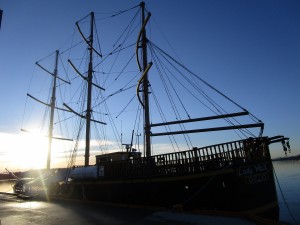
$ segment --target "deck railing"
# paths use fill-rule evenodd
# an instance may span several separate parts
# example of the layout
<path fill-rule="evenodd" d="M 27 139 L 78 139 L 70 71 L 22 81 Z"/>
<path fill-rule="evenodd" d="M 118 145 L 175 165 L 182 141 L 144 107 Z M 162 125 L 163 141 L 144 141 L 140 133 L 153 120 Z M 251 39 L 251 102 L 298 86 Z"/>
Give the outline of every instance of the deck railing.
<path fill-rule="evenodd" d="M 247 139 L 239 141 L 225 143 L 199 148 L 195 148 L 186 151 L 155 155 L 148 158 L 144 157 L 120 161 L 108 162 L 104 163 L 98 166 L 104 166 L 104 178 L 114 178 L 118 179 L 122 177 L 133 177 L 131 178 L 146 177 L 171 176 L 187 174 L 202 173 L 215 170 L 222 169 L 234 164 L 240 165 L 249 162 L 259 162 L 270 158 L 267 140 L 266 138 L 262 138 L 258 139 Z"/>

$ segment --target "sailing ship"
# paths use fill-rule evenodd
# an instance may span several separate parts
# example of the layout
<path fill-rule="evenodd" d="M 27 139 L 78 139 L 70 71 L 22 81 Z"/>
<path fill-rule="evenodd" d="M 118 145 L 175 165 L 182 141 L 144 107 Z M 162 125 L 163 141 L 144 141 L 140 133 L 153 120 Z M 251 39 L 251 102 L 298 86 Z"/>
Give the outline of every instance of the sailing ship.
<path fill-rule="evenodd" d="M 77 122 L 79 132 L 74 135 L 74 144 L 64 178 L 53 183 L 55 187 L 48 193 L 50 197 L 131 204 L 171 207 L 180 207 L 184 209 L 191 209 L 246 213 L 253 214 L 277 220 L 280 216 L 269 146 L 271 143 L 282 142 L 285 151 L 289 149 L 288 138 L 281 136 L 269 137 L 263 135 L 264 124 L 251 113 L 187 68 L 180 60 L 173 57 L 154 43 L 147 27 L 150 22 L 151 15 L 143 2 L 139 5 L 96 20 L 94 12 L 75 23 L 82 40 L 72 45 L 68 50 L 75 52 L 74 48 L 85 43 L 85 56 L 67 59 L 76 77 L 75 82 L 83 83 L 85 94 L 74 94 L 71 101 L 63 103 L 64 108 Z M 126 18 L 130 18 L 129 25 L 125 26 L 118 38 L 108 47 L 96 39 L 101 36 L 107 41 L 112 41 L 111 36 L 105 37 L 106 32 L 99 33 L 95 22 L 100 21 L 114 20 L 118 17 L 122 18 L 117 27 L 124 22 Z M 84 164 L 75 161 L 81 154 L 82 134 L 85 129 Z M 95 139 L 91 128 L 95 128 L 100 139 L 97 145 L 102 152 L 95 150 Z M 52 138 L 53 117 L 50 123 L 49 134 Z M 46 166 L 50 168 L 50 149 Z M 49 107 L 55 108 L 55 96 Z M 216 133 L 214 139 L 205 134 Z M 233 138 L 233 134 L 239 137 L 233 141 L 226 140 Z M 128 17 L 128 12 L 135 12 L 133 17 Z M 214 141 L 220 139 L 219 143 L 209 143 L 210 139 Z M 94 156 L 93 163 L 90 162 L 91 152 Z M 114 30 L 114 26 L 110 25 L 107 31 Z M 80 95 L 80 100 L 74 101 L 76 95 Z M 79 112 L 73 107 L 80 104 Z M 137 65 L 132 67 L 134 57 Z M 121 123 L 121 133 L 117 128 Z M 117 141 L 112 141 L 112 136 L 116 137 Z M 52 74 L 56 76 L 57 67 Z M 116 82 L 125 82 L 122 86 Z M 127 136 L 122 132 L 126 128 Z M 108 127 L 112 127 L 112 131 L 108 131 Z M 137 36 L 132 35 L 136 30 Z M 85 63 L 87 69 L 82 68 Z M 221 103 L 226 104 L 224 109 Z M 86 29 L 81 26 L 88 25 Z M 54 82 L 53 89 L 57 86 Z M 208 126 L 209 122 L 214 126 Z"/>

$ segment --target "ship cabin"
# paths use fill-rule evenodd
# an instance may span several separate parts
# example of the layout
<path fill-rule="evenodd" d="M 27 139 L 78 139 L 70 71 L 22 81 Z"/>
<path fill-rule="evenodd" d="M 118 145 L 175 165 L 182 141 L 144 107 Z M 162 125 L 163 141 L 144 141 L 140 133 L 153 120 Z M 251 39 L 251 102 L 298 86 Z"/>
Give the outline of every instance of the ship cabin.
<path fill-rule="evenodd" d="M 131 150 L 133 151 L 123 151 L 110 153 L 98 155 L 94 156 L 96 157 L 96 165 L 101 165 L 106 164 L 110 162 L 125 161 L 141 158 L 141 152 L 138 152 L 134 149 Z"/>

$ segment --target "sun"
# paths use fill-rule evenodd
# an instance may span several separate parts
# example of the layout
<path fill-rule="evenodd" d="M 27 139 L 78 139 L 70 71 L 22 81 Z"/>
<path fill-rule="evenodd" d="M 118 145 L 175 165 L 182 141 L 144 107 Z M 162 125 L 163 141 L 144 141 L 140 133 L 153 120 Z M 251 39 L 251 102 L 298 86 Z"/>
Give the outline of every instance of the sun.
<path fill-rule="evenodd" d="M 34 133 L 30 132 L 10 133 L 6 133 L 0 132 L 0 170 L 5 172 L 5 167 L 11 171 L 24 171 L 30 169 L 45 169 L 47 165 L 48 143 L 48 138 L 44 136 L 37 132 Z M 53 139 L 52 142 L 50 168 L 65 167 L 67 163 L 70 152 L 73 148 L 73 142 L 69 142 Z"/>
<path fill-rule="evenodd" d="M 20 135 L 20 139 L 18 145 L 17 143 L 18 148 L 16 148 L 14 152 L 16 153 L 15 157 L 13 161 L 21 168 L 36 169 L 41 169 L 46 167 L 47 154 L 48 148 L 48 139 L 38 133 L 23 133 L 21 134 Z"/>

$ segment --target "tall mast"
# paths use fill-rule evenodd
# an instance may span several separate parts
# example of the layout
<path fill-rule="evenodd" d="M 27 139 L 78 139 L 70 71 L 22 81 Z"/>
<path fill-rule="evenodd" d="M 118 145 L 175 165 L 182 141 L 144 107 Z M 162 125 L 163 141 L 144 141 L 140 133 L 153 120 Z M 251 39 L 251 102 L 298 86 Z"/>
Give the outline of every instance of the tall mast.
<path fill-rule="evenodd" d="M 89 46 L 89 64 L 87 81 L 88 83 L 87 103 L 86 114 L 86 139 L 85 158 L 85 166 L 89 166 L 90 146 L 90 126 L 91 120 L 92 106 L 91 102 L 92 96 L 92 89 L 93 69 L 93 62 L 92 64 L 93 58 L 93 36 L 94 18 L 94 14 L 95 13 L 91 12 L 91 25 L 90 29 Z"/>
<path fill-rule="evenodd" d="M 47 163 L 47 169 L 50 169 L 51 155 L 53 132 L 54 114 L 54 113 L 56 97 L 56 85 L 57 77 L 58 69 L 57 71 L 58 66 L 58 62 L 59 52 L 57 49 L 56 54 L 55 63 L 55 67 L 53 75 L 53 83 L 51 100 L 50 105 L 50 115 L 49 134 L 48 146 Z"/>
<path fill-rule="evenodd" d="M 144 73 L 145 73 L 143 81 L 143 94 L 144 114 L 144 147 L 146 151 L 146 156 L 149 157 L 151 156 L 151 141 L 150 137 L 151 129 L 150 124 L 149 103 L 149 92 L 148 88 L 149 86 L 148 77 L 148 73 L 146 69 L 148 65 L 147 54 L 147 42 L 146 31 L 145 27 L 143 27 L 142 34 L 142 46 L 142 51 L 143 69 Z M 146 23 L 145 22 L 145 3 L 143 2 L 141 3 L 142 15 L 142 24 Z"/>

